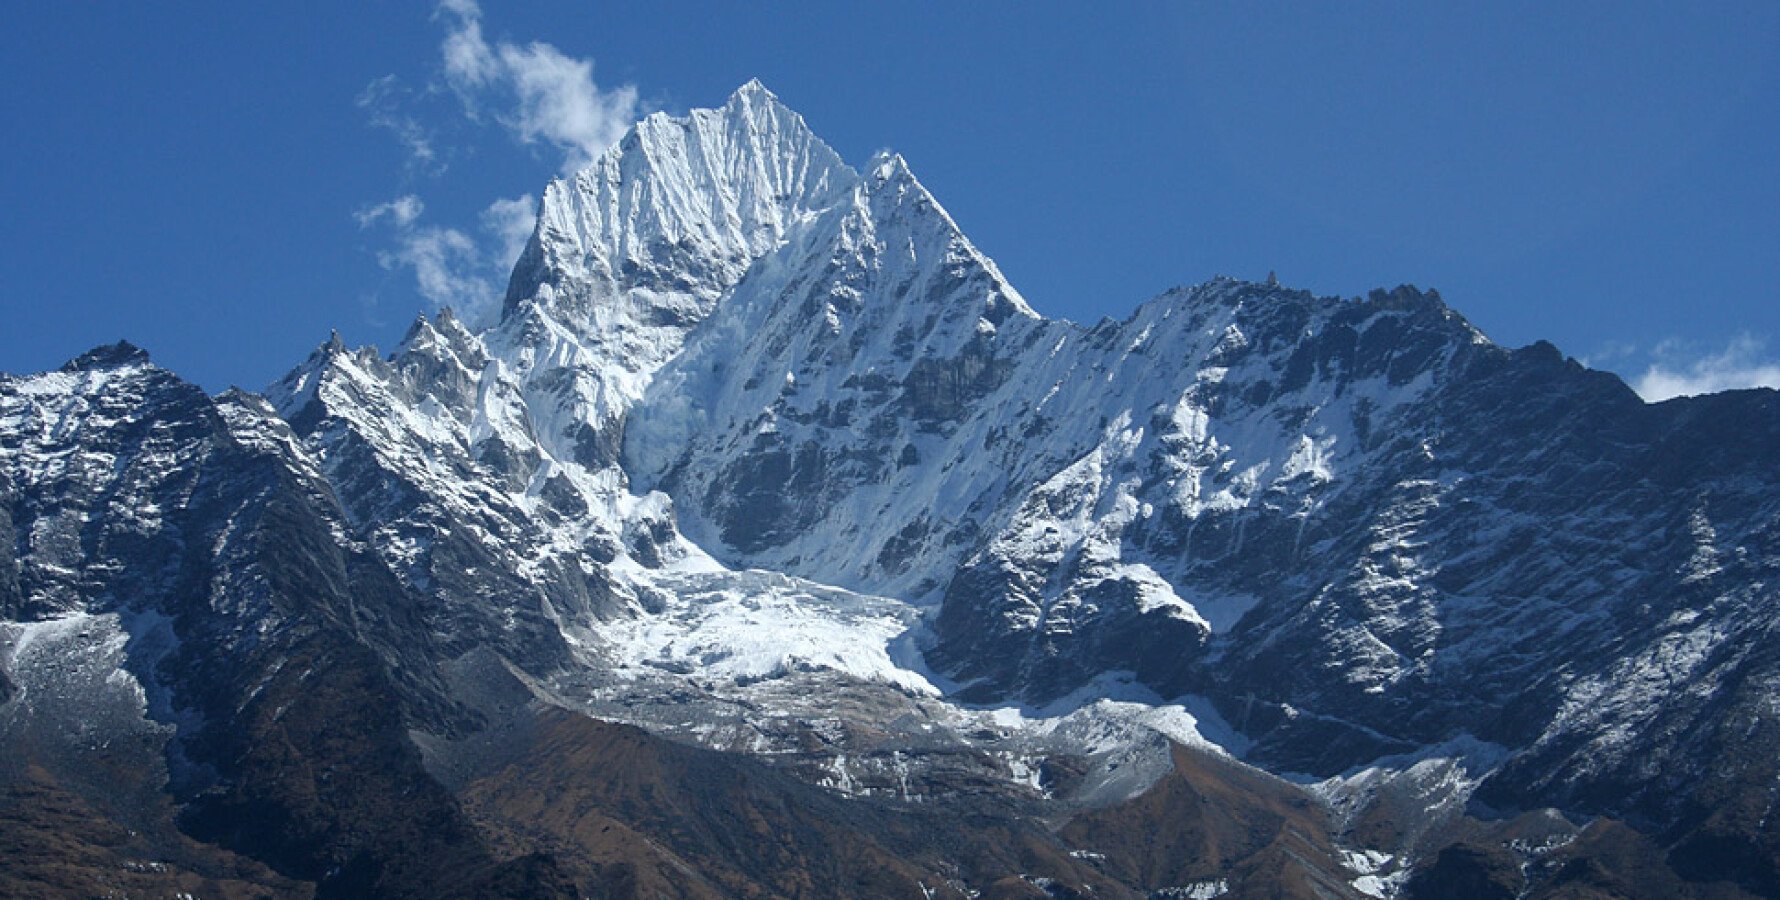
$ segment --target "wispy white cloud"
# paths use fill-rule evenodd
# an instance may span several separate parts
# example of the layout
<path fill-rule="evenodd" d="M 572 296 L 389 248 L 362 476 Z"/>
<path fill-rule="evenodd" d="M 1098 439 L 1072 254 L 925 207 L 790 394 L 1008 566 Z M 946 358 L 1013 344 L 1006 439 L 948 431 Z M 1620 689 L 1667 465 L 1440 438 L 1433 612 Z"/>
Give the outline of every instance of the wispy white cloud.
<path fill-rule="evenodd" d="M 1635 342 L 1619 340 L 1609 340 L 1599 345 L 1591 352 L 1578 358 L 1580 363 L 1591 368 L 1617 370 L 1622 370 L 1642 354 L 1642 348 Z"/>
<path fill-rule="evenodd" d="M 638 116 L 638 91 L 630 84 L 606 90 L 593 81 L 594 61 L 570 56 L 548 43 L 490 40 L 484 32 L 482 11 L 476 0 L 439 0 L 434 15 L 445 27 L 437 70 L 425 89 L 413 90 L 392 74 L 370 82 L 357 100 L 374 127 L 388 131 L 409 150 L 408 175 L 442 176 L 446 159 L 458 154 L 439 135 L 462 137 L 464 128 L 491 122 L 522 143 L 546 147 L 558 153 L 563 171 L 579 170 L 619 138 Z M 417 194 L 408 193 L 388 201 L 368 205 L 353 214 L 361 229 L 378 229 L 389 243 L 376 257 L 385 270 L 411 272 L 417 292 L 435 307 L 450 306 L 468 321 L 484 321 L 496 311 L 507 276 L 534 227 L 538 201 L 532 194 L 495 200 L 480 213 L 476 227 L 453 228 L 423 220 L 428 207 Z"/>
<path fill-rule="evenodd" d="M 497 199 L 480 213 L 482 229 L 494 240 L 493 260 L 496 264 L 510 266 L 516 261 L 535 228 L 538 210 L 538 201 L 532 194 L 526 194 L 516 198 Z"/>
<path fill-rule="evenodd" d="M 424 211 L 424 204 L 417 195 L 408 194 L 383 203 L 365 207 L 354 213 L 354 217 L 361 228 L 367 228 L 381 221 L 387 220 L 398 228 L 405 228 L 413 224 Z"/>
<path fill-rule="evenodd" d="M 438 15 L 447 22 L 447 33 L 441 47 L 444 78 L 462 100 L 467 116 L 479 118 L 485 106 L 492 104 L 494 118 L 524 144 L 547 143 L 563 153 L 562 169 L 568 173 L 584 167 L 621 136 L 638 115 L 638 90 L 630 84 L 604 90 L 593 80 L 593 60 L 570 57 L 548 43 L 532 42 L 522 46 L 505 41 L 489 42 L 483 34 L 481 11 L 475 0 L 443 0 L 438 7 Z"/>
<path fill-rule="evenodd" d="M 395 74 L 390 74 L 371 81 L 354 102 L 366 114 L 372 126 L 390 132 L 408 151 L 407 165 L 412 171 L 433 176 L 443 175 L 447 167 L 437 148 L 435 133 L 410 111 L 412 91 L 403 85 Z"/>
<path fill-rule="evenodd" d="M 537 201 L 531 195 L 497 200 L 479 214 L 482 240 L 458 229 L 420 222 L 425 206 L 417 196 L 410 194 L 360 209 L 353 215 L 361 228 L 387 228 L 393 245 L 377 254 L 378 264 L 388 271 L 407 270 L 413 275 L 417 292 L 435 308 L 450 307 L 468 322 L 481 324 L 496 312 L 506 274 L 522 250 L 533 228 Z"/>
<path fill-rule="evenodd" d="M 436 307 L 451 307 L 469 316 L 478 316 L 493 302 L 493 287 L 479 271 L 480 252 L 476 244 L 469 236 L 455 229 L 437 226 L 406 228 L 398 236 L 395 248 L 379 254 L 379 262 L 387 269 L 405 267 L 412 270 L 419 293 Z"/>
<path fill-rule="evenodd" d="M 1657 346 L 1654 352 L 1656 359 L 1631 385 L 1647 402 L 1656 402 L 1678 396 L 1695 395 L 1740 388 L 1759 387 L 1780 388 L 1780 360 L 1766 354 L 1766 341 L 1744 333 L 1731 340 L 1722 351 L 1699 354 L 1679 342 L 1667 341 Z"/>
<path fill-rule="evenodd" d="M 441 47 L 446 77 L 454 87 L 468 86 L 474 88 L 486 87 L 497 78 L 499 65 L 492 48 L 483 37 L 480 6 L 475 0 L 442 0 L 437 7 L 437 16 L 455 19 Z"/>

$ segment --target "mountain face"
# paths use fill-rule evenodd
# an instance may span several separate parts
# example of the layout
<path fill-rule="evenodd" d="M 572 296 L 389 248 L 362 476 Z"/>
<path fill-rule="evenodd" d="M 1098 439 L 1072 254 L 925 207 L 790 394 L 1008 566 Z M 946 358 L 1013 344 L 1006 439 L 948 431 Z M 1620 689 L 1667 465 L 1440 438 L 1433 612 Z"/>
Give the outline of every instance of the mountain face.
<path fill-rule="evenodd" d="M 757 81 L 716 110 L 647 118 L 583 172 L 550 184 L 497 316 L 420 318 L 390 354 L 330 341 L 264 393 L 207 397 L 126 345 L 94 350 L 58 372 L 0 380 L 0 739 L 22 847 L 8 890 L 94 892 L 128 864 L 217 894 L 726 896 L 980 894 L 1387 896 L 1463 884 L 1513 895 L 1780 895 L 1780 832 L 1770 821 L 1779 769 L 1780 395 L 1762 389 L 1645 405 L 1614 376 L 1587 370 L 1548 345 L 1497 347 L 1433 294 L 1405 286 L 1352 301 L 1226 278 L 1171 292 L 1091 328 L 1038 316 L 893 153 L 853 170 Z M 137 836 L 69 851 L 52 842 L 75 807 Z"/>
<path fill-rule="evenodd" d="M 55 373 L 0 381 L 0 460 L 4 460 L 8 562 L 0 645 L 12 689 L 0 716 L 8 792 L 16 798 L 4 892 L 17 896 L 180 890 L 235 895 L 298 894 L 324 876 L 341 893 L 472 884 L 497 868 L 404 735 L 402 721 L 447 732 L 469 725 L 468 714 L 446 697 L 433 662 L 440 656 L 416 610 L 418 604 L 363 546 L 348 538 L 331 488 L 288 428 L 261 399 L 235 392 L 215 399 L 154 365 L 136 348 L 121 344 L 89 352 Z M 372 830 L 368 824 L 383 817 L 410 824 Z"/>

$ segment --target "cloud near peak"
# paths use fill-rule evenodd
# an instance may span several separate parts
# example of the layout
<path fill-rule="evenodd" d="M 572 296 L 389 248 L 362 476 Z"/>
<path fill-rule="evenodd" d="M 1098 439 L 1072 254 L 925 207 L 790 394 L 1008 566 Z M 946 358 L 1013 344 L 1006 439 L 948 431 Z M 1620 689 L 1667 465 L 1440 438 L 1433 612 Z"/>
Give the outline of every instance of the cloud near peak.
<path fill-rule="evenodd" d="M 439 0 L 433 17 L 444 26 L 438 70 L 428 76 L 426 89 L 411 89 L 394 73 L 371 81 L 356 100 L 374 127 L 391 133 L 409 152 L 404 180 L 442 177 L 458 151 L 447 138 L 463 125 L 496 125 L 522 144 L 540 145 L 559 153 L 562 172 L 577 172 L 622 136 L 638 117 L 638 90 L 630 84 L 606 90 L 593 81 L 594 61 L 570 56 L 544 41 L 521 44 L 486 37 L 482 11 L 476 0 Z M 451 227 L 426 220 L 427 206 L 416 193 L 406 193 L 391 200 L 367 205 L 352 214 L 361 229 L 375 229 L 387 243 L 375 256 L 384 270 L 412 273 L 415 290 L 433 307 L 450 306 L 469 322 L 485 322 L 498 312 L 508 274 L 535 225 L 538 201 L 531 195 L 495 200 L 483 209 L 474 225 Z"/>
<path fill-rule="evenodd" d="M 413 273 L 417 292 L 435 308 L 451 307 L 467 322 L 484 325 L 497 312 L 504 278 L 529 237 L 537 204 L 532 195 L 496 200 L 480 214 L 481 227 L 486 239 L 479 241 L 460 229 L 421 223 L 424 207 L 419 198 L 411 194 L 359 210 L 353 215 L 362 229 L 381 225 L 389 230 L 392 246 L 376 254 L 379 265 L 390 271 L 406 269 Z"/>
<path fill-rule="evenodd" d="M 1731 340 L 1724 350 L 1690 358 L 1680 345 L 1668 341 L 1656 349 L 1657 360 L 1632 382 L 1633 388 L 1648 402 L 1657 402 L 1679 396 L 1690 396 L 1740 388 L 1767 387 L 1780 389 L 1780 361 L 1764 355 L 1765 341 L 1744 333 Z"/>
<path fill-rule="evenodd" d="M 448 30 L 441 46 L 444 79 L 463 102 L 466 114 L 476 120 L 490 107 L 494 118 L 524 144 L 547 143 L 563 153 L 562 170 L 569 173 L 585 167 L 604 149 L 617 141 L 638 116 L 638 91 L 632 84 L 604 90 L 593 79 L 593 60 L 570 57 L 546 42 L 519 45 L 505 41 L 490 43 L 483 33 L 481 9 L 474 0 L 445 0 L 438 5 L 438 16 L 446 21 Z"/>

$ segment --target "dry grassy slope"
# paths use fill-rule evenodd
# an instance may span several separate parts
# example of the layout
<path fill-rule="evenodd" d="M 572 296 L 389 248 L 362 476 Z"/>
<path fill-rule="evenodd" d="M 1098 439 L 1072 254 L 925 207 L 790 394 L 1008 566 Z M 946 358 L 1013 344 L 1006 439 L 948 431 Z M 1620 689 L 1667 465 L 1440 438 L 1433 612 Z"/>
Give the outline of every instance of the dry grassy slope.
<path fill-rule="evenodd" d="M 923 888 L 956 897 L 950 880 L 982 889 L 1005 877 L 1050 878 L 1067 888 L 1111 898 L 1131 893 L 1075 858 L 1046 830 L 1005 808 L 931 809 L 842 798 L 813 787 L 753 759 L 674 744 L 638 730 L 552 709 L 542 713 L 525 749 L 498 770 L 470 783 L 463 793 L 465 807 L 497 848 L 507 853 L 549 852 L 594 895 L 685 897 L 923 897 Z"/>
<path fill-rule="evenodd" d="M 0 793 L 0 896 L 15 898 L 103 897 L 114 896 L 149 897 L 174 896 L 181 893 L 208 898 L 307 898 L 314 893 L 311 885 L 282 878 L 259 864 L 216 847 L 199 844 L 182 836 L 173 825 L 171 804 L 160 810 L 150 832 L 121 825 L 112 811 L 103 808 L 103 798 L 89 798 L 37 765 L 25 765 L 7 773 Z"/>
<path fill-rule="evenodd" d="M 756 760 L 672 743 L 639 730 L 552 709 L 539 713 L 534 727 L 515 730 L 525 747 L 462 791 L 465 808 L 500 857 L 547 852 L 585 892 L 610 897 L 921 897 L 925 887 L 948 897 L 962 886 L 990 896 L 1145 896 L 1153 891 L 1226 878 L 1233 897 L 1354 897 L 1322 808 L 1295 786 L 1217 755 L 1185 747 L 1174 749 L 1174 770 L 1137 799 L 1080 814 L 1053 832 L 1015 807 L 986 805 L 934 807 L 842 798 L 810 786 Z"/>
<path fill-rule="evenodd" d="M 1222 878 L 1229 880 L 1232 897 L 1355 897 L 1330 836 L 1331 825 L 1324 810 L 1298 787 L 1218 755 L 1177 745 L 1173 752 L 1174 770 L 1143 794 L 1124 803 L 1078 816 L 1061 830 L 1061 837 L 1075 848 L 1105 855 L 1103 864 L 1107 873 L 1134 887 L 1152 891 Z"/>
<path fill-rule="evenodd" d="M 1577 832 L 1565 831 L 1560 844 L 1545 852 L 1527 850 L 1552 841 L 1548 813 L 1530 813 L 1512 819 L 1490 822 L 1467 818 L 1453 825 L 1441 839 L 1439 849 L 1427 853 L 1402 893 L 1406 900 L 1518 900 L 1741 900 L 1758 896 L 1726 878 L 1737 873 L 1726 871 L 1717 879 L 1684 880 L 1672 865 L 1674 857 L 1649 835 L 1615 819 L 1599 818 Z"/>
<path fill-rule="evenodd" d="M 317 882 L 320 897 L 574 897 L 574 891 L 547 857 L 520 855 L 497 858 L 463 812 L 457 799 L 424 769 L 420 753 L 406 734 L 387 674 L 368 650 L 319 635 L 294 647 L 290 657 L 242 712 L 237 755 L 225 759 L 234 779 L 195 799 L 181 820 L 189 834 L 261 859 L 289 876 Z"/>

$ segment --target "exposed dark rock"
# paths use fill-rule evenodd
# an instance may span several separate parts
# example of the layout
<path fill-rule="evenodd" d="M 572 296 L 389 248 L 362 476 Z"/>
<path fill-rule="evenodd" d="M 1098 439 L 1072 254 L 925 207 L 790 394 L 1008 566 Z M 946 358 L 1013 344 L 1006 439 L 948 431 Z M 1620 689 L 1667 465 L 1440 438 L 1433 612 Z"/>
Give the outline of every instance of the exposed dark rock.
<path fill-rule="evenodd" d="M 417 321 L 394 353 L 349 349 L 337 334 L 267 393 L 207 396 L 120 341 L 34 378 L 0 378 L 0 894 L 187 893 L 228 896 L 1121 896 L 1148 891 L 1339 897 L 1356 891 L 1337 847 L 1388 848 L 1411 897 L 1780 896 L 1779 725 L 1780 393 L 1755 389 L 1646 405 L 1624 384 L 1541 343 L 1516 350 L 1494 346 L 1432 292 L 1404 286 L 1351 301 L 1220 278 L 1087 328 L 1037 317 L 894 155 L 852 171 L 756 83 L 719 111 L 644 121 L 590 171 L 550 184 L 497 323 L 473 333 L 448 313 Z M 1241 762 L 1175 747 L 1170 772 L 1136 798 L 1095 809 L 1133 771 L 1094 735 L 1041 754 L 978 722 L 950 734 L 942 702 L 906 685 L 833 675 L 852 646 L 707 678 L 737 651 L 701 635 L 639 662 L 602 643 L 633 616 L 698 615 L 678 601 L 758 603 L 799 576 L 797 594 L 893 632 L 935 601 L 930 632 L 872 653 L 921 649 L 957 704 L 1088 703 L 1109 684 L 1146 699 L 1204 696 L 1230 724 L 1246 764 L 1330 780 L 1331 810 Z M 596 704 L 667 732 L 762 753 L 768 761 L 702 750 L 535 703 Z M 728 566 L 700 595 L 682 575 L 712 569 L 706 551 Z M 775 684 L 823 692 L 773 709 Z"/>

